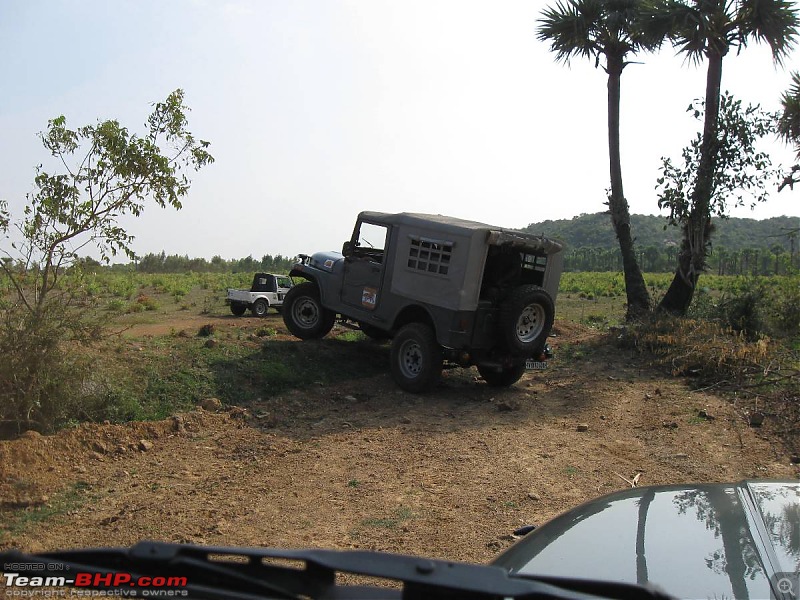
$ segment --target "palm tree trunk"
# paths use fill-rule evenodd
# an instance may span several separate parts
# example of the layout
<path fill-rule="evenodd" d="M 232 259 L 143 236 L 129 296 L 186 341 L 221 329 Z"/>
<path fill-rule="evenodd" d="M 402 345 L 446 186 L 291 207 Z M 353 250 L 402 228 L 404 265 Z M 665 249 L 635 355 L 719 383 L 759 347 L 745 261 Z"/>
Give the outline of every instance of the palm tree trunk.
<path fill-rule="evenodd" d="M 700 160 L 695 186 L 692 191 L 690 212 L 683 228 L 683 240 L 678 258 L 678 266 L 672 282 L 659 305 L 660 309 L 671 314 L 684 315 L 690 306 L 699 276 L 706 264 L 711 230 L 711 217 L 710 204 L 713 191 L 713 180 L 718 149 L 718 122 L 723 58 L 727 50 L 715 50 L 711 48 L 708 52 L 708 65 L 705 104 L 704 127 L 700 150 Z"/>
<path fill-rule="evenodd" d="M 608 204 L 612 223 L 619 244 L 622 257 L 628 307 L 626 316 L 627 320 L 632 320 L 648 312 L 650 307 L 649 295 L 636 257 L 633 239 L 631 234 L 629 206 L 624 196 L 621 167 L 620 142 L 620 78 L 624 66 L 623 57 L 607 56 L 608 86 L 608 133 L 611 191 Z"/>

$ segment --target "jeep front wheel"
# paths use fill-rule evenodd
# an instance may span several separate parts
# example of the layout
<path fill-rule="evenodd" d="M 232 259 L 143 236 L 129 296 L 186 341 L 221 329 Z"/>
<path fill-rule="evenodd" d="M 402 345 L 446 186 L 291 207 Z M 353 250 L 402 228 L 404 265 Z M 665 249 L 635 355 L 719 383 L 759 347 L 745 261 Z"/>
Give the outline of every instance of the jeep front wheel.
<path fill-rule="evenodd" d="M 500 369 L 490 367 L 478 366 L 477 368 L 480 374 L 489 386 L 494 387 L 509 387 L 518 381 L 525 372 L 525 365 L 522 364 Z"/>
<path fill-rule="evenodd" d="M 514 289 L 502 306 L 500 322 L 504 339 L 512 353 L 523 356 L 532 356 L 544 349 L 546 341 L 552 327 L 554 318 L 554 304 L 552 299 L 546 291 L 538 286 L 532 285 L 524 285 Z"/>
<path fill-rule="evenodd" d="M 335 313 L 323 307 L 321 303 L 319 290 L 316 284 L 312 282 L 305 282 L 291 288 L 285 297 L 281 311 L 285 325 L 292 334 L 301 339 L 316 339 L 324 337 L 333 327 L 335 320 Z"/>
<path fill-rule="evenodd" d="M 422 323 L 411 323 L 402 327 L 392 341 L 390 354 L 391 358 L 391 370 L 394 380 L 403 390 L 414 393 L 424 392 L 435 386 L 440 377 L 443 364 L 442 350 L 437 341 L 434 332 L 431 327 Z"/>

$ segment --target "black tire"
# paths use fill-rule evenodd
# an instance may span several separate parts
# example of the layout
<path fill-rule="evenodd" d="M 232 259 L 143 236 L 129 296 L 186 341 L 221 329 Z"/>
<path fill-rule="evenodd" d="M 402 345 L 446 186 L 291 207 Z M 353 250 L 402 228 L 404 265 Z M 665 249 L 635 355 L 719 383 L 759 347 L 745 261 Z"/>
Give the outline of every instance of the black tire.
<path fill-rule="evenodd" d="M 500 325 L 503 338 L 512 354 L 525 357 L 534 356 L 543 351 L 554 320 L 554 304 L 552 299 L 546 291 L 538 286 L 532 285 L 524 285 L 514 289 L 501 307 Z"/>
<path fill-rule="evenodd" d="M 359 322 L 359 326 L 361 331 L 368 337 L 373 340 L 378 341 L 385 341 L 391 337 L 390 333 L 372 325 L 363 322 Z"/>
<path fill-rule="evenodd" d="M 402 327 L 393 339 L 390 352 L 391 372 L 394 380 L 403 390 L 414 393 L 424 392 L 434 387 L 440 378 L 443 364 L 442 348 L 438 343 L 432 328 L 422 323 L 411 323 Z"/>
<path fill-rule="evenodd" d="M 255 301 L 251 308 L 252 315 L 258 317 L 262 317 L 266 316 L 269 307 L 269 303 L 265 299 L 261 298 Z"/>
<path fill-rule="evenodd" d="M 247 308 L 246 306 L 238 303 L 233 303 L 229 306 L 231 311 L 234 316 L 241 317 L 246 312 Z"/>
<path fill-rule="evenodd" d="M 500 370 L 491 367 L 477 366 L 478 371 L 489 386 L 494 387 L 508 387 L 516 383 L 522 376 L 525 372 L 525 363 Z"/>
<path fill-rule="evenodd" d="M 312 282 L 305 282 L 292 287 L 284 298 L 282 314 L 285 325 L 292 334 L 301 339 L 318 339 L 324 337 L 333 327 L 335 320 L 336 314 L 322 306 L 318 286 Z"/>

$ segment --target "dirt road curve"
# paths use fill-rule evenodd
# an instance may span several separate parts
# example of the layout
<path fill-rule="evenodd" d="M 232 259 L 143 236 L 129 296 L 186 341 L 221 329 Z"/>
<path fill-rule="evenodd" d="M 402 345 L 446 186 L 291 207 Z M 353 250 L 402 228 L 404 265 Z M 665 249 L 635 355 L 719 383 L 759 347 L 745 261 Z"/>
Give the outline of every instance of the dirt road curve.
<path fill-rule="evenodd" d="M 603 342 L 598 333 L 560 322 L 554 344 L 559 357 L 545 374 L 528 375 L 511 390 L 496 391 L 472 376 L 451 372 L 434 395 L 414 396 L 398 391 L 387 374 L 337 387 L 297 391 L 242 409 L 217 413 L 201 410 L 160 423 L 84 426 L 46 437 L 31 433 L 18 440 L 0 443 L 0 521 L 11 523 L 1 543 L 33 550 L 104 545 L 127 545 L 143 538 L 222 545 L 306 546 L 375 549 L 483 562 L 511 543 L 510 533 L 521 524 L 539 523 L 593 496 L 624 488 L 638 472 L 640 485 L 797 476 L 797 469 L 762 430 L 750 428 L 730 404 L 714 396 L 690 391 L 683 382 L 636 363 L 638 359 Z"/>

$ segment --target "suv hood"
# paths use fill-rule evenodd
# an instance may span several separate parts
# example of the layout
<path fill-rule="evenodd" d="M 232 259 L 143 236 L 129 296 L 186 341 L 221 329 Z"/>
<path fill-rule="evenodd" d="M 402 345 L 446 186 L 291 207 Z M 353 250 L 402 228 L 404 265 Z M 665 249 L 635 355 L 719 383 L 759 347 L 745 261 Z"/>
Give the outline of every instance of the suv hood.
<path fill-rule="evenodd" d="M 655 584 L 670 594 L 682 598 L 798 598 L 800 582 L 800 481 L 746 481 L 732 484 L 709 484 L 636 488 L 590 501 L 554 519 L 525 537 L 494 560 L 493 564 L 521 574 L 551 575 Z"/>

